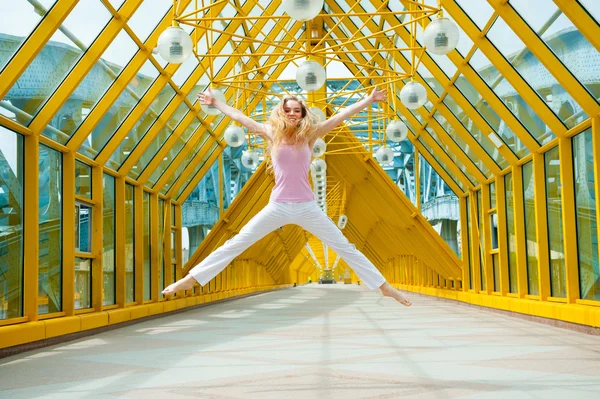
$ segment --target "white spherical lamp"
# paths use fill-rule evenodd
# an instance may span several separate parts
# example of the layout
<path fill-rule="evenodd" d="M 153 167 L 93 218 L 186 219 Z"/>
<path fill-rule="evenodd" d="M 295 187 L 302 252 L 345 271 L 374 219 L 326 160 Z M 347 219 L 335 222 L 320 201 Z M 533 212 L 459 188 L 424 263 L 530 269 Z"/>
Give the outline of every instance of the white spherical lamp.
<path fill-rule="evenodd" d="M 315 107 L 312 107 L 308 109 L 315 118 L 317 123 L 322 122 L 323 122 L 326 120 L 326 116 L 324 112 L 320 109 Z"/>
<path fill-rule="evenodd" d="M 408 133 L 408 129 L 406 125 L 402 121 L 398 120 L 394 120 L 388 124 L 386 131 L 386 135 L 389 140 L 393 142 L 399 142 L 403 140 L 407 137 Z"/>
<path fill-rule="evenodd" d="M 320 138 L 318 138 L 315 142 L 313 146 L 312 153 L 314 157 L 321 157 L 326 151 L 326 144 L 324 140 Z"/>
<path fill-rule="evenodd" d="M 318 63 L 314 61 L 304 61 L 298 68 L 296 72 L 296 80 L 299 86 L 304 90 L 308 92 L 314 91 L 322 87 L 326 80 L 326 72 L 323 66 Z"/>
<path fill-rule="evenodd" d="M 316 159 L 312 161 L 312 165 L 314 165 L 315 174 L 316 173 L 323 173 L 325 172 L 327 167 L 326 162 L 322 159 Z"/>
<path fill-rule="evenodd" d="M 237 126 L 230 126 L 224 131 L 224 136 L 225 140 L 230 147 L 238 147 L 244 144 L 245 141 L 245 137 L 243 129 Z"/>
<path fill-rule="evenodd" d="M 285 12 L 293 18 L 299 21 L 307 21 L 312 19 L 316 17 L 323 8 L 324 0 L 282 0 L 282 6 Z"/>
<path fill-rule="evenodd" d="M 217 115 L 221 113 L 221 111 L 217 109 L 214 105 L 206 106 L 208 105 L 202 105 L 201 103 L 201 108 L 206 114 L 213 115 Z M 215 99 L 223 103 L 226 103 L 226 99 L 225 96 L 221 90 L 215 89 L 211 89 L 211 91 Z"/>
<path fill-rule="evenodd" d="M 341 214 L 338 220 L 338 228 L 340 229 L 344 229 L 348 221 L 348 216 Z"/>
<path fill-rule="evenodd" d="M 161 33 L 158 39 L 157 45 L 160 56 L 165 60 L 171 63 L 178 64 L 184 62 L 192 53 L 192 46 L 193 48 L 192 40 L 188 34 L 179 26 L 171 26 Z"/>
<path fill-rule="evenodd" d="M 243 166 L 248 169 L 254 170 L 258 166 L 259 160 L 259 156 L 257 152 L 253 150 L 247 150 L 242 152 L 241 161 Z"/>
<path fill-rule="evenodd" d="M 401 90 L 400 94 L 400 98 L 403 105 L 410 109 L 416 109 L 424 105 L 427 100 L 427 95 L 426 90 L 423 85 L 417 82 L 411 81 L 404 86 Z"/>
<path fill-rule="evenodd" d="M 388 147 L 380 147 L 376 152 L 375 156 L 377 160 L 380 164 L 389 164 L 393 162 L 394 158 L 394 154 L 392 150 Z"/>
<path fill-rule="evenodd" d="M 449 19 L 444 17 L 440 17 L 435 19 L 429 23 L 424 32 L 424 42 L 427 52 L 438 55 L 445 55 L 456 48 L 459 36 L 459 30 L 455 23 Z"/>

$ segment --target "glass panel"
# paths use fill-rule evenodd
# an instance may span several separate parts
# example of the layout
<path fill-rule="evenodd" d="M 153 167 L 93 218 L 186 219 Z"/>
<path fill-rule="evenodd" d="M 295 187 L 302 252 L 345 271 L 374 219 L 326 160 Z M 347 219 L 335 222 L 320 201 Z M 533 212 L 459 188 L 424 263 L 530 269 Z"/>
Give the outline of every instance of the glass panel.
<path fill-rule="evenodd" d="M 145 42 L 148 37 L 170 10 L 173 4 L 172 2 L 166 2 L 162 0 L 144 0 L 140 5 L 132 17 L 128 20 L 128 25 L 136 34 L 140 40 L 140 41 Z"/>
<path fill-rule="evenodd" d="M 526 245 L 527 261 L 528 295 L 539 295 L 538 255 L 537 231 L 535 218 L 534 185 L 533 165 L 531 161 L 523 165 L 522 169 L 524 201 Z"/>
<path fill-rule="evenodd" d="M 586 88 L 596 100 L 600 97 L 600 88 L 597 83 L 597 79 L 593 75 L 590 70 L 593 64 L 590 57 L 597 58 L 598 52 L 588 40 L 574 25 L 572 21 L 563 14 L 552 0 L 539 0 L 534 3 L 511 0 L 510 4 L 542 39 L 555 55 L 565 66 Z M 571 103 L 559 93 L 554 93 L 558 98 L 559 115 L 568 127 L 573 127 L 588 117 L 575 103 Z"/>
<path fill-rule="evenodd" d="M 564 259 L 564 250 L 562 214 L 560 165 L 558 145 L 544 154 L 546 178 L 545 186 L 546 190 L 548 234 L 550 257 L 550 270 L 551 296 L 556 297 L 566 297 L 566 279 Z"/>
<path fill-rule="evenodd" d="M 471 104 L 503 142 L 510 148 L 513 153 L 517 153 L 520 156 L 527 155 L 529 151 L 511 129 L 500 117 L 469 81 L 461 74 L 456 80 L 455 85 L 459 90 Z M 483 145 L 487 152 L 493 156 L 502 169 L 507 167 L 508 163 L 503 156 L 499 156 L 496 148 L 489 137 L 490 132 L 488 130 L 485 135 L 486 139 L 481 141 L 485 143 Z M 471 129 L 477 129 L 481 135 L 479 129 L 473 123 L 467 115 L 461 116 L 461 121 L 465 127 L 471 126 Z M 469 123 L 466 126 L 465 122 Z"/>
<path fill-rule="evenodd" d="M 23 1 L 14 2 L 9 5 L 4 3 L 0 17 L 0 29 L 2 48 L 0 52 L 0 72 L 18 50 L 22 44 L 54 4 L 57 0 L 37 0 L 37 4 Z"/>
<path fill-rule="evenodd" d="M 596 21 L 598 23 L 600 23 L 600 3 L 595 0 L 577 0 L 587 11 Z"/>
<path fill-rule="evenodd" d="M 54 126 L 66 134 L 60 135 L 45 129 L 44 134 L 50 133 L 49 138 L 59 142 L 64 145 L 86 118 L 94 106 L 108 89 L 139 48 L 125 31 L 121 31 L 109 46 L 101 57 L 57 113 L 60 117 L 59 126 Z"/>
<path fill-rule="evenodd" d="M 439 144 L 442 149 L 449 157 L 458 167 L 473 185 L 477 185 L 479 182 L 468 169 L 466 165 L 463 162 L 454 152 L 450 150 L 448 145 L 444 144 L 431 127 L 427 125 L 426 129 L 429 133 L 435 142 Z M 491 172 L 484 165 L 480 165 L 483 167 L 478 168 L 484 175 L 488 175 L 484 171 L 491 174 Z"/>
<path fill-rule="evenodd" d="M 126 295 L 126 303 L 135 302 L 135 267 L 134 263 L 135 257 L 135 247 L 134 234 L 135 230 L 134 215 L 134 187 L 129 184 L 125 184 L 125 261 Z"/>
<path fill-rule="evenodd" d="M 112 105 L 109 110 L 104 113 L 100 122 L 96 125 L 91 133 L 78 149 L 78 152 L 91 158 L 95 158 L 104 147 L 142 97 L 147 90 L 159 75 L 158 70 L 154 67 L 150 61 L 146 61 L 138 73 L 130 81 L 117 99 Z M 93 112 L 100 112 L 103 110 L 98 110 L 94 109 Z"/>
<path fill-rule="evenodd" d="M 196 175 L 202 167 L 203 167 L 207 160 L 218 147 L 218 142 L 212 141 L 208 150 L 201 159 L 197 162 L 193 172 L 188 175 L 185 181 L 181 186 L 175 196 L 180 200 L 179 197 Z M 164 195 L 170 187 L 165 186 L 161 191 Z"/>
<path fill-rule="evenodd" d="M 197 185 L 191 192 L 182 205 L 182 225 L 187 227 L 189 238 L 189 253 L 192 254 L 201 243 L 215 223 L 220 219 L 220 211 L 217 198 L 219 189 L 218 182 L 218 158 Z"/>
<path fill-rule="evenodd" d="M 476 192 L 477 200 L 478 223 L 479 241 L 479 245 L 478 249 L 480 264 L 480 290 L 486 290 L 487 276 L 487 271 L 485 263 L 486 259 L 485 254 L 486 254 L 485 249 L 485 239 L 483 225 L 483 211 L 481 190 Z"/>
<path fill-rule="evenodd" d="M 581 118 L 586 119 L 587 115 L 581 109 L 581 108 L 556 80 L 555 78 L 537 58 L 528 49 L 517 35 L 505 22 L 502 18 L 497 18 L 487 35 L 489 39 L 507 59 L 523 78 L 538 94 L 541 98 L 560 119 L 570 127 L 573 126 L 572 114 L 577 112 Z M 574 109 L 573 113 L 569 113 L 562 110 L 563 103 L 569 103 Z M 539 137 L 538 140 L 543 144 L 548 139 Z M 545 132 L 548 137 L 554 138 L 554 134 L 550 132 Z"/>
<path fill-rule="evenodd" d="M 471 234 L 473 225 L 472 218 L 472 211 L 470 201 L 471 201 L 470 197 L 466 197 L 467 207 L 467 225 L 468 229 L 467 234 L 468 240 L 469 262 L 468 278 L 469 282 L 469 286 L 470 290 L 474 290 L 474 278 L 473 280 L 474 273 L 473 271 L 474 267 L 474 263 L 472 257 L 472 239 Z"/>
<path fill-rule="evenodd" d="M 23 187 L 23 137 L 0 126 L 0 243 L 0 320 L 18 317 L 23 315 Z"/>
<path fill-rule="evenodd" d="M 459 199 L 439 175 L 431 166 L 424 157 L 420 153 L 420 168 L 421 172 L 420 176 L 421 188 L 421 213 L 434 229 L 446 242 L 451 247 L 458 257 L 462 257 L 461 248 L 459 244 L 460 228 L 460 204 Z"/>
<path fill-rule="evenodd" d="M 573 138 L 573 157 L 575 180 L 575 198 L 577 214 L 577 227 L 578 249 L 580 298 L 590 300 L 600 300 L 600 277 L 598 257 L 598 241 L 594 170 L 594 156 L 592 144 L 592 130 L 588 129 Z"/>
<path fill-rule="evenodd" d="M 492 209 L 496 208 L 496 186 L 495 182 L 491 182 L 489 186 L 490 196 L 490 202 L 489 207 L 490 205 L 490 209 Z"/>
<path fill-rule="evenodd" d="M 83 204 L 85 203 L 76 202 L 75 211 L 75 250 L 78 252 L 86 252 L 90 253 L 92 249 L 92 236 L 91 232 L 92 210 L 91 205 Z"/>
<path fill-rule="evenodd" d="M 493 277 L 494 279 L 493 284 L 494 282 L 494 292 L 499 292 L 500 290 L 500 274 L 499 259 L 499 255 L 497 254 L 492 254 Z"/>
<path fill-rule="evenodd" d="M 75 258 L 75 271 L 74 294 L 74 306 L 75 310 L 80 309 L 92 308 L 92 260 L 87 258 Z"/>
<path fill-rule="evenodd" d="M 170 239 L 171 241 L 171 255 L 172 253 L 171 261 L 174 262 L 176 261 L 176 231 L 173 229 L 171 229 Z M 173 273 L 175 276 L 176 265 L 174 265 L 173 269 Z M 176 281 L 176 278 L 175 280 L 172 281 Z"/>
<path fill-rule="evenodd" d="M 489 219 L 491 235 L 491 249 L 494 250 L 498 250 L 498 219 L 497 212 L 494 212 L 489 215 Z"/>
<path fill-rule="evenodd" d="M 44 314 L 62 311 L 62 199 L 62 153 L 40 144 L 39 153 L 39 254 L 38 279 L 38 314 Z"/>
<path fill-rule="evenodd" d="M 112 155 L 108 162 L 108 166 L 118 169 L 133 150 L 142 139 L 151 127 L 157 120 L 164 109 L 175 95 L 175 91 L 168 83 L 163 89 L 153 100 L 151 105 L 137 122 L 126 137 L 120 144 L 116 151 Z"/>
<path fill-rule="evenodd" d="M 99 0 L 90 0 L 82 2 L 78 2 L 59 28 L 10 90 L 5 98 L 23 112 L 18 121 L 27 126 L 32 119 L 40 110 L 50 96 L 52 96 L 76 63 L 86 51 L 111 18 L 111 15 Z M 60 114 L 55 114 L 50 124 L 54 128 L 61 130 L 71 122 Z M 64 143 L 66 138 L 57 136 L 56 139 Z M 62 136 L 61 132 L 56 133 Z"/>
<path fill-rule="evenodd" d="M 171 117 L 152 139 L 147 147 L 141 156 L 136 164 L 137 168 L 132 168 L 128 173 L 129 177 L 136 179 L 139 175 L 152 160 L 168 139 L 173 133 L 182 119 L 190 110 L 186 103 L 182 103 L 176 110 Z M 162 123 L 159 119 L 156 123 Z"/>
<path fill-rule="evenodd" d="M 75 170 L 75 194 L 78 196 L 91 199 L 91 167 L 84 163 L 76 159 Z"/>
<path fill-rule="evenodd" d="M 158 206 L 159 204 L 159 212 L 158 216 L 159 218 L 158 222 L 159 226 L 159 235 L 158 239 L 159 251 L 158 265 L 159 273 L 159 291 L 162 291 L 165 287 L 165 273 L 164 250 L 164 239 L 165 223 L 164 219 L 165 213 L 165 204 L 163 199 L 159 199 Z M 159 298 L 164 298 L 163 294 L 159 292 Z"/>
<path fill-rule="evenodd" d="M 103 176 L 103 252 L 102 256 L 103 274 L 103 287 L 102 304 L 103 306 L 115 304 L 115 292 L 116 288 L 115 269 L 115 177 L 105 174 Z"/>
<path fill-rule="evenodd" d="M 171 226 L 176 226 L 176 206 L 173 204 L 171 204 Z"/>
<path fill-rule="evenodd" d="M 509 291 L 511 293 L 518 293 L 517 276 L 516 240 L 515 231 L 514 208 L 514 203 L 513 182 L 512 173 L 509 173 L 504 176 L 505 188 L 506 212 L 507 237 L 508 245 L 508 269 Z"/>
<path fill-rule="evenodd" d="M 487 2 L 478 0 L 455 0 L 458 4 L 468 16 L 479 28 L 481 30 L 484 28 L 490 18 L 493 14 L 494 10 Z"/>
<path fill-rule="evenodd" d="M 190 139 L 191 139 L 201 126 L 200 120 L 194 118 L 190 124 L 181 135 L 178 135 L 175 142 L 158 167 L 157 166 L 148 180 L 154 185 L 163 174 L 172 164 Z M 193 150 L 186 157 L 191 157 L 195 155 L 197 150 L 201 147 L 205 140 L 209 137 L 209 133 L 206 130 L 204 134 L 204 140 L 197 141 Z M 178 173 L 171 174 L 167 182 L 170 183 L 178 176 L 181 171 L 188 163 L 184 161 L 177 169 L 182 168 Z M 202 135 L 199 131 L 197 134 Z"/>
<path fill-rule="evenodd" d="M 148 300 L 152 299 L 151 292 L 151 283 L 152 279 L 151 268 L 151 252 L 150 229 L 151 224 L 150 201 L 150 194 L 144 191 L 143 208 L 144 206 L 144 231 L 143 236 L 144 258 L 144 300 Z"/>
<path fill-rule="evenodd" d="M 418 140 L 422 145 L 428 152 L 437 162 L 440 166 L 444 170 L 448 171 L 449 170 L 445 163 L 441 161 L 439 157 L 435 152 L 431 152 L 428 147 L 419 136 Z M 453 174 L 449 172 L 449 175 L 452 179 L 463 191 L 464 193 L 465 189 L 465 188 L 461 181 Z"/>

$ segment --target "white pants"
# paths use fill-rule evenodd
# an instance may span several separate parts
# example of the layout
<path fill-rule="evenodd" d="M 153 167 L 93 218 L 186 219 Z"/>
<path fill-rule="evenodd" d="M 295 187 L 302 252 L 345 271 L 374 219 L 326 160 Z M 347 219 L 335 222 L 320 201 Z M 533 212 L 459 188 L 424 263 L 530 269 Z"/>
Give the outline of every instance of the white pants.
<path fill-rule="evenodd" d="M 298 203 L 278 202 L 271 202 L 257 214 L 241 229 L 239 233 L 209 255 L 199 264 L 190 270 L 190 275 L 203 286 L 209 282 L 239 255 L 270 232 L 286 224 L 296 224 L 311 233 L 334 250 L 356 273 L 369 289 L 373 290 L 380 287 L 386 280 L 376 267 L 359 251 L 350 243 L 333 222 L 318 206 L 316 201 Z"/>

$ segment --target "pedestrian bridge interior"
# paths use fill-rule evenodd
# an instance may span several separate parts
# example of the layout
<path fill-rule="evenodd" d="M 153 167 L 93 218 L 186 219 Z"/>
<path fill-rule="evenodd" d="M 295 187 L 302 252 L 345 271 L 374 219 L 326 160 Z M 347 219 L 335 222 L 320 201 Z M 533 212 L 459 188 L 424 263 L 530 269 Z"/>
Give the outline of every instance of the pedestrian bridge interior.
<path fill-rule="evenodd" d="M 304 100 L 317 118 L 328 117 L 365 97 L 375 88 L 388 90 L 388 101 L 371 106 L 340 125 L 315 147 L 311 178 L 319 205 L 352 243 L 372 261 L 390 283 L 432 304 L 469 304 L 596 332 L 600 324 L 600 282 L 596 191 L 600 191 L 600 4 L 594 0 L 369 0 L 363 1 L 301 0 L 22 0 L 0 8 L 0 350 L 14 350 L 96 331 L 161 315 L 271 291 L 307 289 L 307 281 L 335 283 L 313 289 L 349 290 L 366 296 L 349 266 L 324 244 L 298 227 L 288 225 L 260 239 L 207 285 L 166 297 L 160 292 L 236 233 L 267 203 L 274 181 L 265 164 L 266 143 L 238 127 L 221 113 L 199 104 L 195 95 L 211 87 L 228 103 L 259 121 L 266 121 L 272 108 L 288 93 Z M 426 29 L 441 20 L 453 25 L 459 42 L 445 53 L 435 54 L 434 47 L 448 45 Z M 186 37 L 169 54 L 166 30 Z M 305 6 L 318 11 L 307 17 Z"/>

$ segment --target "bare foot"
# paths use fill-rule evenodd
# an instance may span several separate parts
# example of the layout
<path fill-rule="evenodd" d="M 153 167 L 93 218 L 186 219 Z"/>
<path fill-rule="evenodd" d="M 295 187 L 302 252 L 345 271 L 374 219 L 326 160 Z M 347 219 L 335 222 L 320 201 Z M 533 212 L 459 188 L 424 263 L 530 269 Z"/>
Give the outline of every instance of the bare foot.
<path fill-rule="evenodd" d="M 173 294 L 179 291 L 184 290 L 191 289 L 196 282 L 196 281 L 192 276 L 188 274 L 187 276 L 168 286 L 162 291 L 162 294 L 167 295 Z"/>
<path fill-rule="evenodd" d="M 412 303 L 405 294 L 398 290 L 392 286 L 386 281 L 380 288 L 383 295 L 389 297 L 393 298 L 405 306 L 411 306 Z"/>

